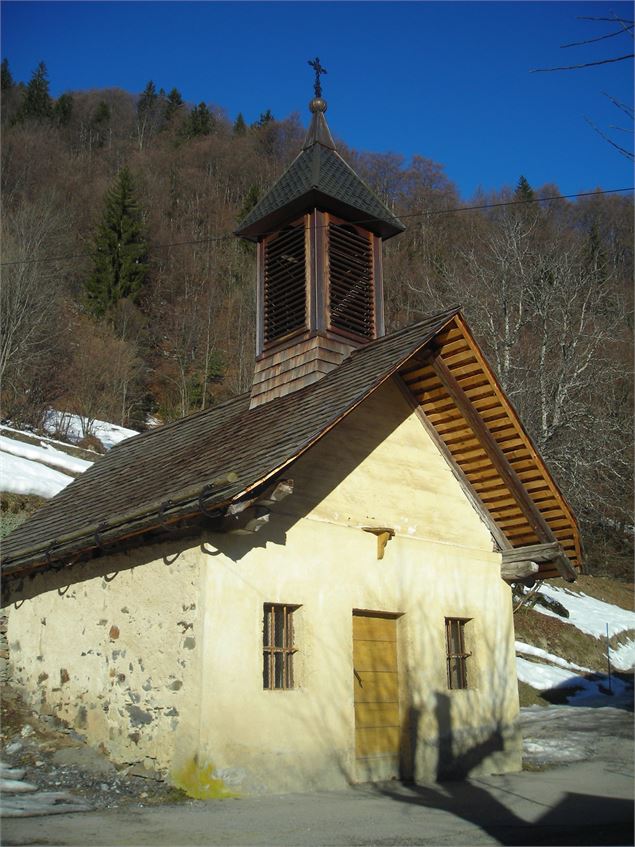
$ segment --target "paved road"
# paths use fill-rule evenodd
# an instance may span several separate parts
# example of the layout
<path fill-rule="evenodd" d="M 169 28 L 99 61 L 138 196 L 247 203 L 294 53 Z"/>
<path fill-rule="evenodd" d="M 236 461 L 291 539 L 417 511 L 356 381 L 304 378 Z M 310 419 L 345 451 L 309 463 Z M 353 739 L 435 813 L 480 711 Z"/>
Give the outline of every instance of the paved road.
<path fill-rule="evenodd" d="M 308 847 L 332 845 L 391 847 L 395 845 L 470 845 L 493 844 L 526 845 L 576 845 L 633 844 L 633 769 L 623 762 L 613 764 L 596 760 L 543 771 L 476 779 L 437 786 L 407 788 L 395 783 L 358 787 L 346 791 L 191 803 L 183 805 L 119 810 L 4 821 L 2 844 L 7 845 L 171 845 L 304 845 Z"/>

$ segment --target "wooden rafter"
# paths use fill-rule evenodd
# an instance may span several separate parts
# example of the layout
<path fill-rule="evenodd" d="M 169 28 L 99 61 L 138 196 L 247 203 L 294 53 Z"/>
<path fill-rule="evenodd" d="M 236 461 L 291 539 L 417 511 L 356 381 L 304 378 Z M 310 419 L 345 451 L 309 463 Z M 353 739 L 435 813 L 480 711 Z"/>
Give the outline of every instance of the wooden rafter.
<path fill-rule="evenodd" d="M 517 548 L 540 544 L 558 544 L 559 554 L 539 563 L 540 577 L 561 575 L 570 580 L 575 577 L 574 565 L 579 565 L 581 560 L 578 528 L 571 511 L 460 315 L 456 316 L 436 338 L 433 345 L 412 359 L 399 371 L 402 379 L 439 446 L 468 484 L 472 494 L 478 498 L 481 514 L 484 510 L 497 530 L 496 537 L 500 547 Z M 501 534 L 507 544 L 501 545 Z"/>

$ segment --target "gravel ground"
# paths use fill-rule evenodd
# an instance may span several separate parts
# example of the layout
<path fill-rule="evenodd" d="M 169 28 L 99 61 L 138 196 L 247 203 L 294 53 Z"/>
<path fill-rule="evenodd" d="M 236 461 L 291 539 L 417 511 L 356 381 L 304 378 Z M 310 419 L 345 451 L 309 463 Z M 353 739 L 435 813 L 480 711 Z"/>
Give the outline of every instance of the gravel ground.
<path fill-rule="evenodd" d="M 193 804 L 185 794 L 138 765 L 117 769 L 106 756 L 86 745 L 79 735 L 52 718 L 36 717 L 9 688 L 4 690 L 2 707 L 1 760 L 10 767 L 24 769 L 24 781 L 35 784 L 41 792 L 67 792 L 87 803 L 94 811 L 173 804 Z M 524 768 L 529 771 L 540 771 L 563 765 L 600 759 L 611 766 L 633 774 L 633 720 L 632 703 L 622 703 L 622 708 L 609 707 L 535 706 L 521 709 L 521 719 L 524 741 Z"/>

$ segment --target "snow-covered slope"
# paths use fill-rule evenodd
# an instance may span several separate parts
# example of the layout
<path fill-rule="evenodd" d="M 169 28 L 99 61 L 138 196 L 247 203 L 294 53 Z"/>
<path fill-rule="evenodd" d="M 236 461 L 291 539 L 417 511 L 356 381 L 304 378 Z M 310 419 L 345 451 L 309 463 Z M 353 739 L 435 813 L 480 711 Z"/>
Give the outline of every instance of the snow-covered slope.
<path fill-rule="evenodd" d="M 606 633 L 606 627 L 609 626 L 609 635 L 613 635 L 623 631 L 635 628 L 635 613 L 586 595 L 548 584 L 543 584 L 540 590 L 542 595 L 556 600 L 564 606 L 569 611 L 569 618 L 560 618 L 580 630 L 597 638 L 604 637 Z M 542 606 L 534 606 L 535 610 L 548 616 L 559 617 L 555 611 Z"/>
<path fill-rule="evenodd" d="M 568 617 L 559 615 L 555 610 L 536 603 L 527 614 L 558 619 L 562 623 L 563 643 L 570 646 L 573 638 L 580 645 L 578 654 L 583 656 L 586 648 L 589 666 L 570 661 L 555 653 L 521 640 L 516 641 L 516 658 L 518 680 L 541 692 L 559 690 L 570 704 L 615 704 L 616 700 L 632 698 L 632 681 L 622 676 L 615 676 L 615 672 L 632 672 L 635 661 L 635 613 L 619 606 L 606 602 L 581 591 L 544 583 L 537 593 L 548 600 L 555 601 L 568 611 Z M 604 667 L 602 672 L 597 671 L 599 659 Z"/>
<path fill-rule="evenodd" d="M 54 469 L 40 462 L 14 455 L 0 448 L 0 487 L 3 492 L 24 495 L 33 495 L 49 499 L 68 485 L 74 477 Z"/>
<path fill-rule="evenodd" d="M 78 415 L 50 409 L 46 414 L 43 426 L 44 430 L 51 434 L 64 433 L 70 443 L 78 443 L 86 434 L 86 422 Z M 95 420 L 90 426 L 90 433 L 98 438 L 106 449 L 110 449 L 116 444 L 138 433 L 133 430 L 101 420 Z"/>
<path fill-rule="evenodd" d="M 92 464 L 91 460 L 73 455 L 59 448 L 67 445 L 46 436 L 38 436 L 2 425 L 0 429 L 0 492 L 49 498 L 55 495 Z M 49 432 L 66 432 L 71 443 L 77 443 L 84 436 L 84 428 L 79 416 L 51 410 L 47 415 L 44 429 Z M 137 432 L 103 421 L 95 421 L 91 430 L 108 449 Z M 83 455 L 91 455 L 84 450 Z M 98 461 L 99 455 L 93 454 Z"/>

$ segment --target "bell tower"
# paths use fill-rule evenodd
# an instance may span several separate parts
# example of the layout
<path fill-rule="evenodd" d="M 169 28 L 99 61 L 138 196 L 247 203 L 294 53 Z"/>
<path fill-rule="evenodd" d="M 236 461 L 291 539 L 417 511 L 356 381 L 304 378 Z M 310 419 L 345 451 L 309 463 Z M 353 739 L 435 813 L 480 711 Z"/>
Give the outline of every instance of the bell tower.
<path fill-rule="evenodd" d="M 382 277 L 382 242 L 404 230 L 403 224 L 395 217 L 338 154 L 325 118 L 327 103 L 322 97 L 320 75 L 326 72 L 317 59 L 309 63 L 315 71 L 314 98 L 310 101 L 311 122 L 302 150 L 281 177 L 241 223 L 235 234 L 257 243 L 257 319 L 256 362 L 250 408 L 295 391 L 315 381 L 339 365 L 353 349 L 385 334 Z"/>

